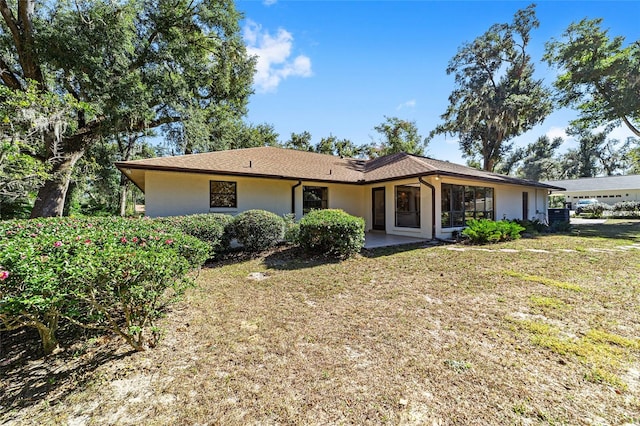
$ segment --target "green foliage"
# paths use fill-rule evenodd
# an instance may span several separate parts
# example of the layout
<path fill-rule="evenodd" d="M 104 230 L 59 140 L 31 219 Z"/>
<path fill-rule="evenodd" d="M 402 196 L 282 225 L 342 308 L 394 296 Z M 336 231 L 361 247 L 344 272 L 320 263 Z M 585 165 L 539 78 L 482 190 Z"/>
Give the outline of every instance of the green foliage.
<path fill-rule="evenodd" d="M 541 80 L 534 79 L 534 65 L 527 51 L 531 31 L 539 25 L 532 5 L 515 13 L 513 22 L 509 24 L 494 24 L 483 34 L 470 43 L 465 43 L 449 63 L 446 74 L 454 74 L 456 86 L 449 98 L 450 104 L 442 117 L 444 122 L 431 132 L 431 137 L 437 134 L 449 134 L 459 136 L 462 151 L 468 158 L 480 157 L 483 162 L 483 170 L 493 171 L 495 166 L 511 148 L 508 141 L 539 124 L 552 110 L 551 96 Z"/>
<path fill-rule="evenodd" d="M 188 272 L 200 266 L 208 257 L 209 248 L 206 244 L 171 227 L 161 227 L 159 223 L 149 219 L 91 218 L 82 219 L 53 218 L 37 220 L 19 220 L 0 222 L 0 325 L 4 330 L 25 327 L 36 328 L 41 337 L 45 354 L 53 351 L 57 345 L 56 333 L 59 321 L 64 320 L 83 327 L 112 331 L 120 335 L 136 350 L 144 349 L 146 342 L 155 343 L 156 335 L 147 341 L 146 331 L 154 328 L 154 320 L 160 315 L 162 308 L 191 283 L 187 276 Z"/>
<path fill-rule="evenodd" d="M 385 121 L 374 128 L 383 138 L 369 147 L 369 157 L 378 157 L 395 153 L 403 152 L 418 155 L 424 155 L 426 142 L 419 134 L 415 121 L 409 121 L 394 117 L 385 117 Z"/>
<path fill-rule="evenodd" d="M 494 221 L 486 219 L 469 219 L 467 222 L 467 227 L 462 231 L 462 235 L 468 239 L 471 244 L 484 244 L 519 239 L 525 228 L 516 222 L 506 220 Z"/>
<path fill-rule="evenodd" d="M 640 201 L 622 201 L 624 202 L 619 202 L 614 204 L 613 207 L 613 211 L 620 212 L 640 212 Z"/>
<path fill-rule="evenodd" d="M 606 128 L 601 131 L 592 131 L 585 128 L 571 127 L 567 129 L 567 133 L 574 136 L 577 141 L 577 147 L 569 149 L 560 159 L 559 168 L 561 172 L 558 178 L 567 179 L 585 177 L 594 177 L 601 174 L 612 175 L 622 172 L 627 168 L 627 162 L 628 143 L 621 143 L 615 139 L 608 139 L 608 135 L 611 130 Z"/>
<path fill-rule="evenodd" d="M 284 219 L 274 213 L 263 210 L 248 210 L 236 216 L 233 223 L 233 233 L 239 243 L 243 245 L 244 249 L 250 252 L 256 252 L 268 249 L 274 246 L 283 240 L 285 229 L 285 223 Z"/>
<path fill-rule="evenodd" d="M 211 250 L 210 254 L 212 255 L 228 251 L 230 247 L 230 243 L 233 237 L 233 227 L 234 217 L 230 215 L 218 213 L 210 213 L 208 214 L 199 214 L 158 218 L 156 220 L 161 223 L 170 225 L 179 229 L 186 234 L 193 236 L 209 244 Z"/>
<path fill-rule="evenodd" d="M 563 138 L 555 138 L 551 140 L 546 136 L 541 136 L 537 140 L 525 147 L 516 149 L 505 161 L 499 164 L 499 172 L 505 174 L 509 174 L 513 171 L 517 176 L 534 181 L 549 180 L 555 180 L 559 175 L 559 170 L 560 165 L 558 160 L 554 158 L 555 152 L 563 142 Z"/>
<path fill-rule="evenodd" d="M 549 231 L 549 226 L 544 223 L 538 219 L 528 220 L 530 219 L 522 220 L 518 219 L 514 219 L 513 222 L 517 223 L 524 228 L 524 232 L 529 234 L 533 234 L 533 235 Z"/>
<path fill-rule="evenodd" d="M 608 211 L 613 209 L 612 207 L 606 204 L 602 203 L 594 203 L 581 207 L 582 211 L 580 215 L 585 216 L 592 218 L 602 218 L 604 211 Z"/>
<path fill-rule="evenodd" d="M 640 81 L 637 76 L 640 65 L 640 44 L 636 41 L 623 48 L 624 36 L 610 37 L 607 30 L 601 28 L 602 18 L 589 20 L 584 19 L 577 23 L 572 23 L 565 32 L 561 40 L 552 40 L 546 44 L 546 52 L 544 58 L 549 64 L 557 66 L 560 72 L 554 84 L 558 92 L 561 106 L 576 106 L 581 116 L 573 123 L 576 127 L 593 128 L 605 125 L 615 126 L 623 122 L 636 136 L 640 137 Z"/>
<path fill-rule="evenodd" d="M 565 206 L 565 196 L 563 195 L 550 195 L 549 198 L 549 208 L 564 208 Z"/>
<path fill-rule="evenodd" d="M 299 239 L 300 225 L 295 222 L 295 214 L 288 214 L 283 216 L 284 222 L 284 241 L 290 244 L 297 244 Z"/>
<path fill-rule="evenodd" d="M 304 216 L 299 223 L 300 227 L 298 240 L 301 247 L 308 252 L 328 255 L 340 258 L 345 258 L 359 253 L 364 245 L 364 219 L 350 215 L 339 209 L 326 209 L 324 210 L 313 210 Z"/>
<path fill-rule="evenodd" d="M 41 187 L 32 214 L 40 216 L 60 215 L 71 175 L 76 163 L 96 141 L 125 133 L 137 133 L 156 128 L 182 152 L 194 152 L 216 139 L 219 122 L 236 121 L 245 114 L 256 60 L 247 54 L 239 23 L 241 16 L 232 1 L 192 0 L 115 1 L 103 0 L 73 2 L 57 0 L 45 2 L 8 2 L 0 20 L 0 48 L 3 52 L 3 86 L 16 96 L 27 93 L 32 80 L 39 96 L 45 100 L 56 98 L 69 102 L 58 102 L 46 117 L 55 117 L 60 126 L 44 126 L 38 151 L 51 166 L 51 174 Z M 56 150 L 49 148 L 55 139 Z"/>
<path fill-rule="evenodd" d="M 310 132 L 306 131 L 300 133 L 292 132 L 289 140 L 285 142 L 284 147 L 289 149 L 293 149 L 303 151 L 315 151 L 311 142 L 312 136 Z"/>

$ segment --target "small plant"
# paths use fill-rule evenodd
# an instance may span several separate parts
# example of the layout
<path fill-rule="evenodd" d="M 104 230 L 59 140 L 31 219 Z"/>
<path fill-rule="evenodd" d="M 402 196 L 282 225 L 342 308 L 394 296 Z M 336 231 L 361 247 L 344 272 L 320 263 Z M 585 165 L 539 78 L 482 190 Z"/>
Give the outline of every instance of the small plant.
<path fill-rule="evenodd" d="M 449 368 L 457 373 L 462 373 L 472 368 L 472 364 L 466 361 L 450 360 L 446 360 L 445 363 Z"/>
<path fill-rule="evenodd" d="M 512 240 L 520 238 L 520 234 L 526 229 L 518 223 L 506 220 L 494 221 L 486 219 L 469 219 L 467 222 L 467 227 L 462 231 L 462 235 L 467 238 L 471 244 L 485 244 Z"/>
<path fill-rule="evenodd" d="M 233 226 L 234 234 L 238 241 L 247 251 L 254 252 L 265 250 L 274 246 L 283 240 L 285 229 L 285 223 L 284 219 L 274 213 L 263 210 L 249 210 L 239 214 L 234 219 Z"/>
<path fill-rule="evenodd" d="M 301 219 L 298 239 L 301 246 L 306 252 L 323 254 L 340 258 L 346 258 L 358 253 L 364 245 L 364 219 L 350 215 L 342 210 L 334 209 L 313 210 Z"/>

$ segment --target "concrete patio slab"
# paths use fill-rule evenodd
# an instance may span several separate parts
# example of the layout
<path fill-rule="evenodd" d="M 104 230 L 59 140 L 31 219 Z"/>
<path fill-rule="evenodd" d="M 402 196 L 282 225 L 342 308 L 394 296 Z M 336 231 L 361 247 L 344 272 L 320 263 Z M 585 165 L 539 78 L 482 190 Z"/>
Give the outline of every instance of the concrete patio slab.
<path fill-rule="evenodd" d="M 367 232 L 365 235 L 365 243 L 364 248 L 369 249 L 385 247 L 411 244 L 426 243 L 430 241 L 429 239 L 411 237 L 392 235 L 375 232 Z"/>

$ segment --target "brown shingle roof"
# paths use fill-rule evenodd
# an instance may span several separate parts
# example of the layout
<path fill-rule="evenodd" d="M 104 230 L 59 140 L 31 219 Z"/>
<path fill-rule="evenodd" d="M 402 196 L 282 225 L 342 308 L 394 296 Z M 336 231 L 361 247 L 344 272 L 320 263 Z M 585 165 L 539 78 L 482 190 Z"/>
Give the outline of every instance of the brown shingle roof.
<path fill-rule="evenodd" d="M 556 188 L 539 183 L 487 172 L 451 163 L 403 153 L 394 154 L 370 160 L 362 160 L 274 147 L 259 147 L 170 157 L 163 157 L 115 163 L 119 169 L 127 172 L 128 177 L 144 190 L 144 170 L 153 170 L 247 176 L 342 183 L 360 184 L 387 181 L 401 178 L 423 176 L 437 174 L 511 184 L 542 187 L 552 189 Z"/>

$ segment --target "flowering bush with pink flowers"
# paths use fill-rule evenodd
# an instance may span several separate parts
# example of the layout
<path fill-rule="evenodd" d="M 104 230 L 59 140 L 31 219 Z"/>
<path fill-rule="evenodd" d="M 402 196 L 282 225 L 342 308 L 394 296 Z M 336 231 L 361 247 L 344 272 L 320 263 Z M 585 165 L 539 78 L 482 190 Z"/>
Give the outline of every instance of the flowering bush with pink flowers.
<path fill-rule="evenodd" d="M 113 331 L 121 336 L 137 350 L 142 350 L 148 344 L 154 344 L 158 336 L 154 323 L 164 307 L 192 283 L 188 273 L 201 266 L 209 256 L 210 247 L 196 238 L 184 234 L 175 228 L 147 219 L 95 218 L 50 218 L 0 222 L 0 331 L 32 326 L 39 331 L 45 353 L 51 353 L 58 345 L 56 333 L 60 321 L 83 327 Z"/>

